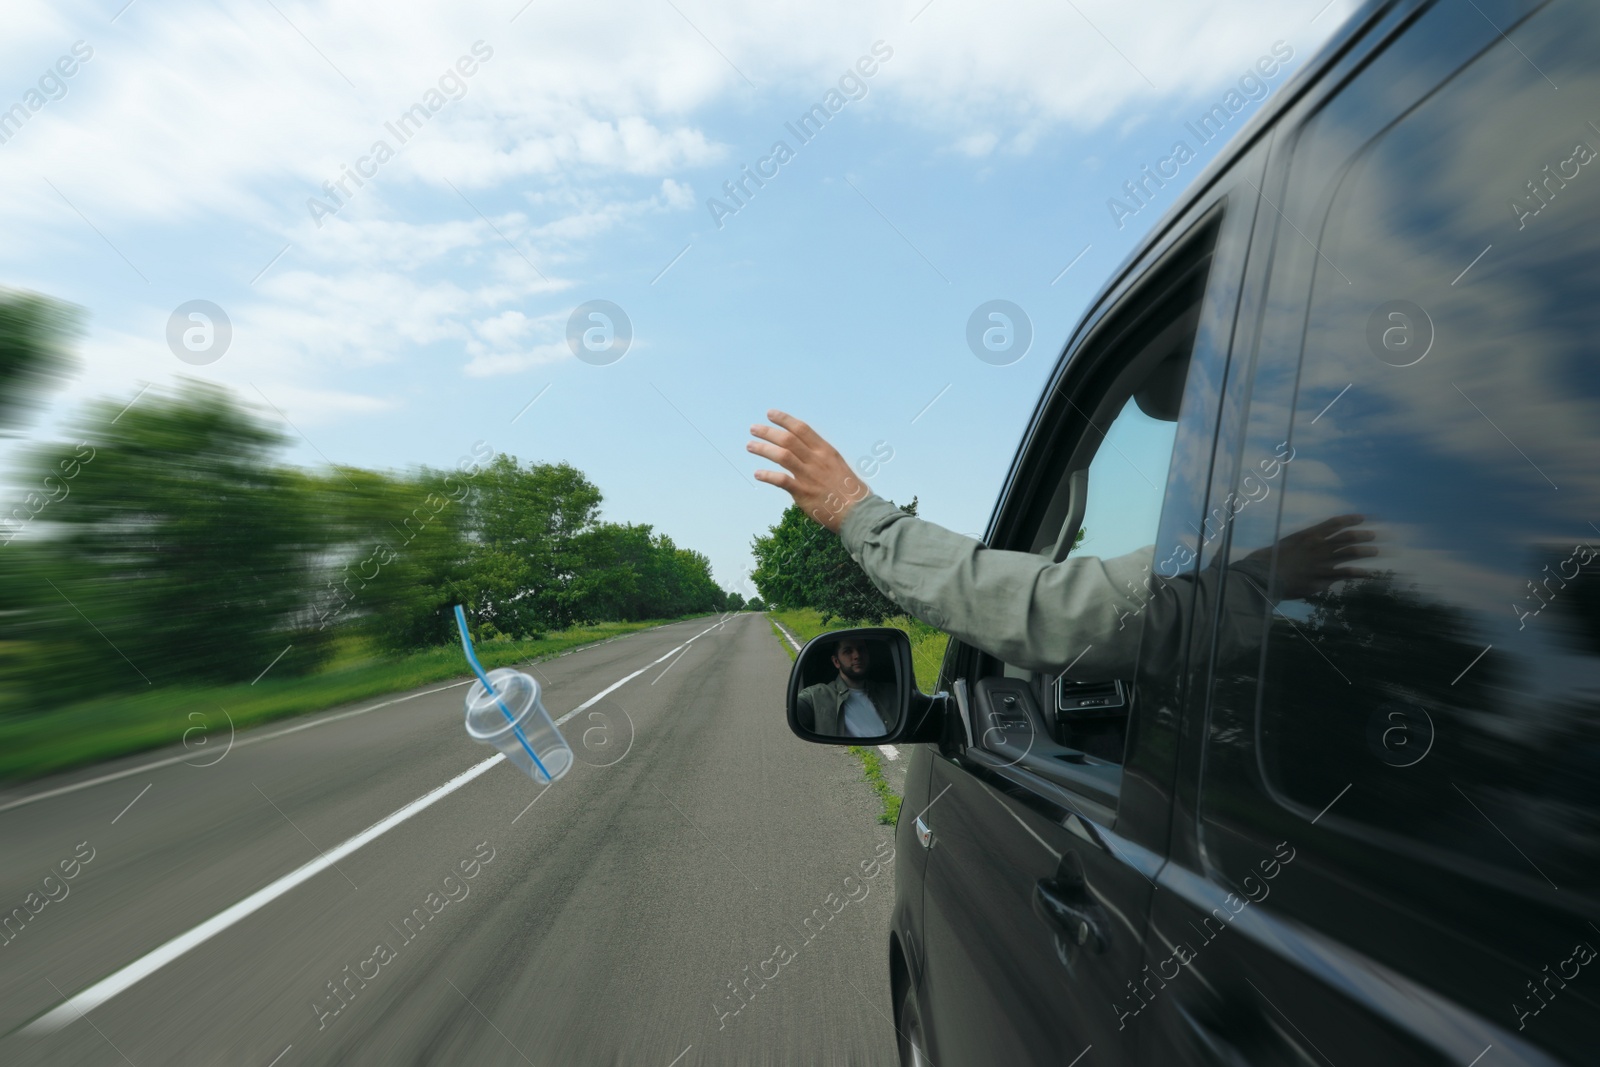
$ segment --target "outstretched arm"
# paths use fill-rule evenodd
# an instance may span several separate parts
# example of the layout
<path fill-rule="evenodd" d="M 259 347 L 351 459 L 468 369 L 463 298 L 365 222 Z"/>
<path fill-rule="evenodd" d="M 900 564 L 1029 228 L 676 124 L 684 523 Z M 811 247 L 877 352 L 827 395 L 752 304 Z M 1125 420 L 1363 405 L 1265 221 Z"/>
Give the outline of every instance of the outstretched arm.
<path fill-rule="evenodd" d="M 1082 681 L 1122 679 L 1131 675 L 1143 629 L 1162 647 L 1145 650 L 1153 658 L 1179 654 L 1192 597 L 1211 599 L 1217 591 L 1186 579 L 1164 580 L 1152 573 L 1153 548 L 1106 560 L 1075 554 L 1059 564 L 1036 554 L 988 549 L 979 542 L 907 514 L 870 492 L 831 445 L 802 421 L 775 409 L 768 414 L 776 426 L 753 426 L 748 450 L 782 465 L 784 471 L 760 470 L 757 478 L 786 490 L 808 515 L 839 534 L 846 549 L 880 590 L 916 617 L 1015 666 L 1050 671 L 1072 665 L 1071 678 Z M 1374 535 L 1354 529 L 1361 516 L 1340 516 L 1280 540 L 1272 601 L 1326 589 L 1335 580 L 1368 576 L 1347 564 L 1376 552 L 1363 544 Z M 1254 647 L 1266 608 L 1270 547 L 1230 565 L 1222 641 L 1224 649 Z"/>
<path fill-rule="evenodd" d="M 1150 562 L 1151 552 L 1108 562 L 1078 556 L 1058 565 L 1033 554 L 988 550 L 978 541 L 908 515 L 870 492 L 834 447 L 804 422 L 776 409 L 767 414 L 776 426 L 753 425 L 748 450 L 784 467 L 782 471 L 758 470 L 755 477 L 789 492 L 796 504 L 816 521 L 840 535 L 847 550 L 880 590 L 916 617 L 1015 665 L 1054 670 L 1073 662 L 1075 679 L 1124 677 L 1136 651 L 1138 628 L 1132 625 L 1153 594 L 1139 583 L 1151 577 L 1138 564 Z"/>

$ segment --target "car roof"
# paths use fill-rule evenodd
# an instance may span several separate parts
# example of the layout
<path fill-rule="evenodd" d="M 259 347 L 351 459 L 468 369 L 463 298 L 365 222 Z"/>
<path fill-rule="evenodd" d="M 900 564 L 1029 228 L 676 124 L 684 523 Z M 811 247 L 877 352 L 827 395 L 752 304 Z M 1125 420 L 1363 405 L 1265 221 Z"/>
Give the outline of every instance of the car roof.
<path fill-rule="evenodd" d="M 1308 63 L 1301 67 L 1248 121 L 1194 179 L 1119 264 L 1088 305 L 1061 354 L 1051 380 L 1056 381 L 1079 340 L 1139 266 L 1220 177 L 1310 89 L 1314 87 L 1360 36 L 1384 15 L 1399 7 L 1429 7 L 1435 0 L 1366 0 L 1329 38 Z"/>
<path fill-rule="evenodd" d="M 1311 91 L 1369 28 L 1394 11 L 1409 9 L 1418 11 L 1431 6 L 1437 0 L 1367 0 L 1338 27 L 1315 55 L 1233 136 L 1210 163 L 1200 172 L 1121 262 L 1086 307 L 1066 341 L 1013 454 L 985 530 L 984 542 L 991 542 L 1015 492 L 1017 476 L 1045 416 L 1050 396 L 1062 379 L 1070 360 L 1159 246 L 1171 236 L 1171 232 L 1222 175 L 1301 98 Z"/>

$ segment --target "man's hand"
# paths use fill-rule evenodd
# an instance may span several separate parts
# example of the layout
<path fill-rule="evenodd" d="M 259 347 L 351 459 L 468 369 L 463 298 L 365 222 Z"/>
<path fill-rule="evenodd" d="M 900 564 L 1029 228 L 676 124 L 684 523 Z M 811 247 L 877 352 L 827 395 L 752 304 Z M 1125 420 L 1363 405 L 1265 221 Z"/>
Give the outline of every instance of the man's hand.
<path fill-rule="evenodd" d="M 804 422 L 777 409 L 770 409 L 766 417 L 777 426 L 753 425 L 750 434 L 759 439 L 746 443 L 748 451 L 782 466 L 788 473 L 764 469 L 755 472 L 756 478 L 788 492 L 803 511 L 830 531 L 838 532 L 850 508 L 870 491 L 836 449 Z"/>
<path fill-rule="evenodd" d="M 1336 581 L 1374 577 L 1373 571 L 1349 565 L 1357 560 L 1378 555 L 1378 549 L 1367 544 L 1377 536 L 1372 531 L 1356 528 L 1366 519 L 1362 515 L 1348 514 L 1330 518 L 1320 523 L 1284 537 L 1276 544 L 1277 564 L 1272 599 L 1294 600 L 1325 591 Z M 1270 559 L 1273 546 L 1252 552 L 1248 558 Z"/>

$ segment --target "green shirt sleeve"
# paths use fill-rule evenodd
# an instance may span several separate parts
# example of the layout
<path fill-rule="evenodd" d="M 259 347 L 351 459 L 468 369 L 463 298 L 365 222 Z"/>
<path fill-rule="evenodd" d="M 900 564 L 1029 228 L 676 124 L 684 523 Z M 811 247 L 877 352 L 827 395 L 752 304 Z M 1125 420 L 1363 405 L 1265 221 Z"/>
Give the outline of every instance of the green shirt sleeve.
<path fill-rule="evenodd" d="M 1154 546 L 1112 559 L 1073 555 L 1058 564 L 1036 554 L 990 549 L 973 539 L 907 514 L 874 493 L 854 505 L 839 532 L 846 550 L 879 589 L 910 613 L 961 641 L 1024 669 L 1055 672 L 1070 666 L 1074 681 L 1102 681 L 1133 677 L 1142 632 L 1150 634 L 1148 654 L 1178 662 L 1194 597 L 1209 599 L 1210 589 L 1186 577 L 1164 581 L 1153 574 Z M 1223 620 L 1222 651 L 1226 655 L 1254 646 L 1270 603 L 1242 587 L 1229 598 L 1230 614 Z M 1251 576 L 1265 589 L 1264 567 L 1235 563 L 1229 573 L 1257 568 Z"/>
<path fill-rule="evenodd" d="M 796 717 L 802 728 L 816 732 L 815 719 L 815 710 L 813 698 L 813 687 L 807 687 L 798 694 L 796 702 Z"/>

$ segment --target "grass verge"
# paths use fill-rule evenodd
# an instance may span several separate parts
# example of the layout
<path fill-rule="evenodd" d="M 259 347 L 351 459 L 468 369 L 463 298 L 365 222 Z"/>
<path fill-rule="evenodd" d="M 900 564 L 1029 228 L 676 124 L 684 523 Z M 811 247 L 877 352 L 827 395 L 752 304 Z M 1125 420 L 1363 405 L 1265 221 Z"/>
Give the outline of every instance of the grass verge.
<path fill-rule="evenodd" d="M 175 687 L 116 695 L 40 712 L 0 717 L 0 782 L 17 782 L 53 772 L 182 742 L 194 749 L 198 760 L 207 761 L 229 733 L 229 720 L 235 730 L 467 676 L 466 665 L 458 644 L 397 656 L 365 655 L 353 650 L 328 669 L 308 676 L 220 686 Z M 552 632 L 537 640 L 494 640 L 477 645 L 479 657 L 486 669 L 547 659 L 567 651 L 677 620 L 604 623 Z"/>
<path fill-rule="evenodd" d="M 862 764 L 865 778 L 880 798 L 882 809 L 878 817 L 878 823 L 886 825 L 896 825 L 903 798 L 893 790 L 883 773 L 881 755 L 875 751 L 861 746 L 849 746 L 848 751 L 859 759 Z"/>
<path fill-rule="evenodd" d="M 768 613 L 773 634 L 777 637 L 781 646 L 793 662 L 797 657 L 797 651 L 791 644 L 780 628 L 778 622 L 772 617 L 772 613 Z"/>

